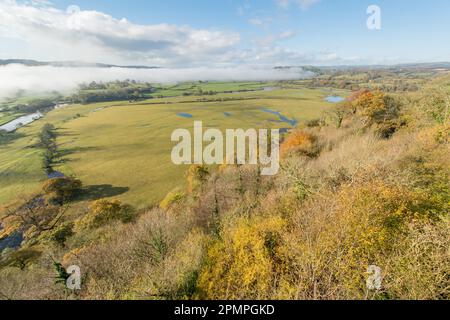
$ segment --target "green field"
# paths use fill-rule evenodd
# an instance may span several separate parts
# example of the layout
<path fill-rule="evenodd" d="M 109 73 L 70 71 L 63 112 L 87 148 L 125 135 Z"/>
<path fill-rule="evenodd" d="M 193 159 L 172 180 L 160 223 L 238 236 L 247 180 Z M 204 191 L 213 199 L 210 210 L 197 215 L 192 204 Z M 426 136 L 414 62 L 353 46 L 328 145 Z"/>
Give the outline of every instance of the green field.
<path fill-rule="evenodd" d="M 199 91 L 204 92 L 212 92 L 216 93 L 233 92 L 247 91 L 256 90 L 262 90 L 266 87 L 271 86 L 276 86 L 276 83 L 260 82 L 187 82 L 189 83 L 184 83 L 172 85 L 163 85 L 155 86 L 155 92 L 151 94 L 148 94 L 148 97 L 158 98 L 159 97 L 175 97 L 182 96 L 186 94 L 194 95 L 198 93 Z"/>
<path fill-rule="evenodd" d="M 315 90 L 298 87 L 290 89 L 279 89 L 272 91 L 259 91 L 208 96 L 196 96 L 154 99 L 132 103 L 126 102 L 114 102 L 83 105 L 75 105 L 52 111 L 42 119 L 18 131 L 18 139 L 6 145 L 0 145 L 0 204 L 8 203 L 21 195 L 37 191 L 45 178 L 41 165 L 42 150 L 31 148 L 41 127 L 46 123 L 53 123 L 58 129 L 58 147 L 62 155 L 60 164 L 55 168 L 69 175 L 73 174 L 82 180 L 88 191 L 97 196 L 114 197 L 138 207 L 144 207 L 156 203 L 162 199 L 168 191 L 184 184 L 186 167 L 173 165 L 170 158 L 171 150 L 174 145 L 170 140 L 172 130 L 179 128 L 192 128 L 194 120 L 202 120 L 205 127 L 230 128 L 258 128 L 267 127 L 290 128 L 290 124 L 278 122 L 279 118 L 275 115 L 261 110 L 265 108 L 280 112 L 284 117 L 302 122 L 319 117 L 321 113 L 332 105 L 323 99 L 331 93 L 324 90 Z M 257 83 L 239 84 L 213 84 L 218 91 L 233 91 L 237 87 L 260 88 L 261 84 Z M 192 118 L 179 117 L 178 112 L 191 114 Z M 189 84 L 176 88 L 186 90 L 193 85 Z M 338 90 L 332 93 L 344 95 L 347 92 Z"/>
<path fill-rule="evenodd" d="M 5 124 L 9 122 L 14 120 L 15 119 L 21 115 L 17 115 L 6 113 L 0 113 L 0 126 Z"/>

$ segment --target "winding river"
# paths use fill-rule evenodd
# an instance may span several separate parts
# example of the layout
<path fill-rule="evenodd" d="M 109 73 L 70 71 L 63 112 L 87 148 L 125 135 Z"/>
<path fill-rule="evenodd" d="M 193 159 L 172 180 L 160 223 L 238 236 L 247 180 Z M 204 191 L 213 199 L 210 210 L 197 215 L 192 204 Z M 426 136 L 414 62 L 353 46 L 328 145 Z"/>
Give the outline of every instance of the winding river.
<path fill-rule="evenodd" d="M 0 130 L 3 130 L 8 132 L 12 132 L 21 127 L 29 124 L 43 117 L 43 115 L 40 111 L 35 113 L 31 114 L 20 117 L 16 119 L 1 126 L 0 125 Z"/>

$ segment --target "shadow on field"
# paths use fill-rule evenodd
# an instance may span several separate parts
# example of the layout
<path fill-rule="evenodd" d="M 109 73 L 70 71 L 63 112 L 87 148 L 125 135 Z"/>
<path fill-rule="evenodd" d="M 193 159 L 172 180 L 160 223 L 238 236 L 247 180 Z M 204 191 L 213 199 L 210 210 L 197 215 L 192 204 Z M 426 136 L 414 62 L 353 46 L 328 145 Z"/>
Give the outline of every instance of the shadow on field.
<path fill-rule="evenodd" d="M 58 132 L 58 136 L 72 137 L 79 136 L 79 134 L 69 131 L 65 129 L 59 129 Z"/>
<path fill-rule="evenodd" d="M 59 150 L 57 154 L 57 156 L 58 160 L 54 162 L 57 164 L 68 163 L 66 162 L 74 161 L 75 159 L 68 157 L 70 156 L 79 153 L 93 151 L 100 150 L 100 148 L 96 147 L 74 147 L 76 148 L 71 148 Z"/>
<path fill-rule="evenodd" d="M 15 140 L 20 139 L 26 137 L 26 135 L 22 133 L 16 132 L 9 132 L 9 133 L 3 130 L 0 130 L 0 147 L 3 147 L 8 145 L 14 142 Z"/>
<path fill-rule="evenodd" d="M 113 197 L 121 195 L 131 190 L 127 187 L 115 187 L 111 185 L 103 184 L 105 185 L 94 185 L 83 187 L 82 194 L 76 199 L 82 201 L 91 201 L 98 200 L 104 198 Z"/>

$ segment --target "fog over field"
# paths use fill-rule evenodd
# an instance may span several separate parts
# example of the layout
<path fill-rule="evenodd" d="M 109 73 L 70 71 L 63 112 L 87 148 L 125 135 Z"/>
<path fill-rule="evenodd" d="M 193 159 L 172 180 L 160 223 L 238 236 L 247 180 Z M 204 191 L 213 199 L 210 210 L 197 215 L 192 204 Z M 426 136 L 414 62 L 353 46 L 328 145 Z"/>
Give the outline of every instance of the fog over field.
<path fill-rule="evenodd" d="M 21 91 L 25 91 L 31 94 L 36 94 L 54 91 L 65 92 L 75 90 L 80 83 L 88 83 L 93 81 L 100 82 L 129 79 L 138 81 L 156 83 L 174 83 L 188 81 L 259 81 L 290 80 L 310 77 L 314 74 L 300 68 L 280 69 L 257 67 L 204 68 L 191 68 L 175 69 L 171 68 L 157 69 L 136 69 L 115 67 L 109 68 L 99 68 L 39 66 L 33 67 L 17 64 L 0 67 L 0 99 L 10 97 Z"/>

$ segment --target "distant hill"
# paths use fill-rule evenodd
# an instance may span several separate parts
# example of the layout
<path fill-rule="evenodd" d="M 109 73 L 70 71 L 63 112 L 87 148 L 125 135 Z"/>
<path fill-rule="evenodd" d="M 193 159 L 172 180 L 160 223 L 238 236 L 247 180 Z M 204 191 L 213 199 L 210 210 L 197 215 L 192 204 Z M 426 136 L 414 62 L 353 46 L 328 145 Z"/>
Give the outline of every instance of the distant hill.
<path fill-rule="evenodd" d="M 308 71 L 312 71 L 317 73 L 321 70 L 328 71 L 343 71 L 362 70 L 393 69 L 407 69 L 428 70 L 445 69 L 450 70 L 450 62 L 436 62 L 432 63 L 410 63 L 391 65 L 350 65 L 328 66 L 301 66 L 301 68 Z M 300 66 L 277 66 L 275 69 L 292 69 L 299 68 Z"/>
<path fill-rule="evenodd" d="M 22 64 L 28 66 L 43 66 L 48 65 L 48 63 L 36 61 L 34 60 L 16 59 L 12 59 L 2 60 L 0 58 L 0 66 L 4 65 L 15 64 Z"/>
<path fill-rule="evenodd" d="M 402 68 L 407 68 L 426 69 L 450 69 L 450 62 L 438 62 L 434 63 L 420 63 L 402 64 L 396 66 Z"/>
<path fill-rule="evenodd" d="M 98 63 L 89 63 L 77 61 L 57 61 L 45 62 L 33 60 L 23 59 L 8 59 L 4 60 L 0 59 L 0 66 L 8 65 L 13 64 L 21 64 L 27 66 L 48 66 L 59 67 L 84 68 L 88 67 L 93 68 L 117 68 L 140 69 L 156 69 L 159 67 L 151 66 L 124 66 L 108 64 Z"/>

